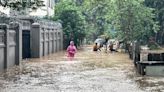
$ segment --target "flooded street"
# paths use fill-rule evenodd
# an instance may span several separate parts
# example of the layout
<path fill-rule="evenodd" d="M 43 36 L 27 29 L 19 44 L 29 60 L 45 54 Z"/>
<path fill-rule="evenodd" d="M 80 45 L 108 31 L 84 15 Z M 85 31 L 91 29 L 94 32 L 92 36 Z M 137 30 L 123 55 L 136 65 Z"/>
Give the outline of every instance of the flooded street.
<path fill-rule="evenodd" d="M 164 78 L 160 77 L 155 77 L 141 76 L 137 74 L 135 70 L 131 60 L 129 60 L 128 55 L 127 55 L 123 53 L 104 53 L 103 51 L 99 52 L 93 52 L 91 47 L 86 47 L 85 49 L 79 50 L 75 57 L 76 58 L 72 61 L 68 61 L 65 52 L 62 52 L 38 59 L 36 59 L 24 60 L 20 66 L 15 67 L 0 75 L 0 92 L 164 92 Z"/>

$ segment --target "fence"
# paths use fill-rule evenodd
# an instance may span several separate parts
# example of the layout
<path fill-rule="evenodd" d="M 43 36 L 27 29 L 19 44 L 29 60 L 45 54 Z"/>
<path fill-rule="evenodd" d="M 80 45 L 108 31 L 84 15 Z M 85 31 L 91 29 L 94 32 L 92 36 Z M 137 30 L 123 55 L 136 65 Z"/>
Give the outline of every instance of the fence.
<path fill-rule="evenodd" d="M 31 45 L 32 43 L 31 51 L 32 51 L 31 53 L 32 57 L 38 57 L 45 56 L 52 53 L 57 52 L 63 49 L 63 34 L 61 29 L 61 25 L 59 23 L 45 22 L 41 22 L 37 23 L 33 23 L 32 25 L 31 36 Z"/>
<path fill-rule="evenodd" d="M 21 59 L 21 49 L 19 48 L 23 48 L 21 46 L 21 41 L 22 43 L 21 39 L 22 35 L 21 34 L 21 28 L 20 24 L 16 23 L 10 23 L 9 25 L 5 24 L 0 24 L 0 70 L 3 70 L 15 65 L 19 65 L 19 63 Z"/>
<path fill-rule="evenodd" d="M 62 27 L 60 23 L 57 23 L 52 21 L 34 18 L 30 17 L 20 18 L 14 18 L 10 17 L 0 16 L 0 40 L 0 71 L 6 69 L 15 65 L 19 65 L 20 61 L 21 63 L 22 58 L 29 58 L 33 57 L 38 58 L 42 56 L 46 56 L 46 55 L 57 52 L 63 49 L 63 36 Z M 33 23 L 36 22 L 38 23 Z"/>

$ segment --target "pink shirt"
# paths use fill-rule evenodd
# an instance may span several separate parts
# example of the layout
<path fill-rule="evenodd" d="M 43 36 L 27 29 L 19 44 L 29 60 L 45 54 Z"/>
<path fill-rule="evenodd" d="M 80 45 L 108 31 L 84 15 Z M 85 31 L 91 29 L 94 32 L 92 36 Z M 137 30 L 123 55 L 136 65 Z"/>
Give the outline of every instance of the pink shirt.
<path fill-rule="evenodd" d="M 67 52 L 70 54 L 75 54 L 76 52 L 76 47 L 73 45 L 69 45 L 67 49 Z"/>

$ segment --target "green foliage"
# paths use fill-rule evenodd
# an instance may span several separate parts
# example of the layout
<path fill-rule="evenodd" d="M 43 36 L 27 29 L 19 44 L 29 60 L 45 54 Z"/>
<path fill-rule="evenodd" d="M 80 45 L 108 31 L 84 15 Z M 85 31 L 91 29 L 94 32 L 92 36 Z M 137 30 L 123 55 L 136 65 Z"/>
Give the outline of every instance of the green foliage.
<path fill-rule="evenodd" d="M 159 44 L 148 44 L 149 49 L 151 50 L 155 50 L 160 49 L 158 45 Z"/>
<path fill-rule="evenodd" d="M 0 0 L 0 6 L 7 7 L 9 7 L 15 10 L 19 10 L 27 8 L 36 9 L 39 7 L 44 6 L 43 1 L 41 0 Z"/>
<path fill-rule="evenodd" d="M 158 31 L 158 27 L 157 22 L 152 19 L 155 18 L 154 14 L 152 13 L 154 9 L 150 8 L 147 7 L 143 5 L 143 1 L 141 0 L 118 0 L 120 1 L 116 1 L 115 3 L 117 7 L 116 10 L 118 18 L 118 21 L 119 27 L 116 28 L 121 32 L 122 37 L 121 35 L 120 37 L 122 38 L 123 36 L 125 40 L 128 41 L 139 40 L 146 39 L 146 38 L 151 36 L 154 32 Z"/>
<path fill-rule="evenodd" d="M 76 11 L 77 14 L 82 21 L 83 19 L 82 25 L 85 32 L 86 37 L 90 40 L 94 40 L 96 38 L 101 35 L 105 35 L 111 38 L 116 37 L 122 40 L 128 41 L 141 40 L 147 42 L 150 36 L 154 36 L 156 34 L 155 33 L 159 32 L 159 29 L 161 30 L 161 26 L 159 27 L 159 23 L 161 25 L 161 20 L 157 19 L 156 15 L 154 14 L 161 14 L 164 9 L 162 8 L 161 8 L 164 3 L 160 4 L 160 6 L 156 5 L 152 7 L 146 7 L 145 2 L 152 4 L 153 1 L 157 3 L 157 1 L 159 1 L 164 2 L 161 0 L 60 0 L 60 2 L 56 5 L 55 10 L 56 15 L 55 16 L 54 20 L 58 20 L 60 19 L 63 23 L 63 19 L 59 18 L 61 13 L 66 10 L 72 10 Z M 72 28 L 72 25 L 71 28 L 67 27 L 67 30 L 71 32 Z M 154 7 L 158 7 L 158 12 L 156 8 L 155 10 Z M 74 21 L 70 19 L 66 21 Z M 162 18 L 164 17 L 159 17 Z"/>
<path fill-rule="evenodd" d="M 64 41 L 65 46 L 69 45 L 69 41 L 71 40 L 75 40 L 74 41 L 76 45 L 80 45 L 80 42 L 84 39 L 85 35 L 85 30 L 84 19 L 80 11 L 79 12 L 79 7 L 77 7 L 75 2 L 73 3 L 72 4 L 72 0 L 63 0 L 58 3 L 57 4 L 55 7 L 55 13 L 54 20 L 60 21 L 62 23 L 64 35 L 64 39 L 65 43 Z"/>
<path fill-rule="evenodd" d="M 158 22 L 157 22 L 153 20 L 155 17 L 153 13 L 152 13 L 154 9 L 144 6 L 143 1 L 144 0 L 115 0 L 117 1 L 111 0 L 93 0 L 87 1 L 89 0 L 84 0 L 83 4 L 84 6 L 82 7 L 84 7 L 82 11 L 86 21 L 87 25 L 87 29 L 94 29 L 92 30 L 88 30 L 89 35 L 91 36 L 93 35 L 94 40 L 97 36 L 102 35 L 109 35 L 110 37 L 114 37 L 116 36 L 121 39 L 124 39 L 128 41 L 145 39 L 149 39 L 146 37 L 148 37 L 158 30 Z M 115 34 L 116 32 L 117 34 L 117 35 Z"/>
<path fill-rule="evenodd" d="M 91 39 L 93 40 L 97 38 L 97 37 L 101 35 L 104 35 L 109 34 L 107 32 L 111 31 L 111 23 L 110 25 L 111 18 L 111 14 L 110 10 L 111 8 L 110 4 L 110 0 L 93 0 L 87 1 L 89 0 L 84 0 L 82 6 L 83 7 L 81 11 L 82 11 L 82 13 L 85 18 L 87 31 L 87 35 L 89 38 L 87 39 Z"/>
<path fill-rule="evenodd" d="M 150 7 L 155 9 L 154 13 L 156 17 L 154 20 L 158 21 L 159 23 L 160 28 L 158 29 L 161 31 L 156 32 L 156 41 L 161 44 L 164 44 L 164 16 L 163 18 L 164 14 L 164 0 L 145 0 L 145 2 L 144 2 L 146 6 Z"/>
<path fill-rule="evenodd" d="M 83 23 L 83 21 L 75 10 L 65 10 L 60 14 L 59 18 L 62 22 L 63 29 L 64 35 L 67 37 L 63 40 L 65 40 L 67 44 L 65 45 L 68 45 L 70 40 L 75 40 L 73 41 L 77 44 L 75 45 L 79 45 L 81 40 L 83 40 L 84 36 L 85 38 L 85 33 Z"/>

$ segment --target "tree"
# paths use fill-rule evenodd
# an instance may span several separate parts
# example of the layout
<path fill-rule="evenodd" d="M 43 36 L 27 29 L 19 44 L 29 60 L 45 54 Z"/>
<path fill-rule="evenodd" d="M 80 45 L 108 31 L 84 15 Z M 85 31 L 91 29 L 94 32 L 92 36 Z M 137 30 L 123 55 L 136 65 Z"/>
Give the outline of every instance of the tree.
<path fill-rule="evenodd" d="M 140 40 L 144 40 L 148 39 L 151 34 L 152 36 L 154 32 L 158 31 L 158 22 L 152 19 L 156 18 L 155 17 L 153 13 L 154 9 L 152 8 L 146 7 L 143 3 L 144 0 L 100 0 L 93 0 L 87 1 L 89 0 L 84 0 L 83 5 L 84 8 L 83 8 L 82 12 L 85 17 L 86 21 L 88 24 L 88 29 L 94 29 L 91 31 L 87 31 L 92 35 L 93 33 L 96 38 L 99 35 L 109 34 L 109 35 L 113 33 L 112 31 L 116 31 L 118 34 L 117 36 L 121 39 L 123 39 L 127 41 Z"/>
<path fill-rule="evenodd" d="M 111 21 L 110 18 L 111 14 L 110 14 L 111 12 L 110 11 L 112 7 L 110 5 L 110 0 L 81 0 L 81 3 L 80 4 L 81 10 L 80 10 L 85 19 L 85 24 L 86 24 L 85 26 L 87 31 L 85 32 L 87 32 L 86 37 L 87 35 L 87 39 L 92 40 L 92 41 L 96 39 L 98 36 L 103 35 L 110 31 L 111 31 L 111 26 L 112 28 L 110 21 Z M 76 2 L 78 1 L 80 0 L 76 0 Z"/>
<path fill-rule="evenodd" d="M 156 36 L 155 39 L 156 37 L 156 42 L 161 43 L 159 44 L 164 44 L 164 16 L 163 18 L 164 14 L 164 1 L 162 0 L 145 0 L 144 4 L 147 6 L 155 9 L 154 12 L 156 17 L 153 19 L 159 22 L 160 30 L 159 32 L 156 32 Z"/>
<path fill-rule="evenodd" d="M 68 46 L 70 41 L 72 40 L 76 43 L 75 44 L 79 46 L 81 41 L 82 41 L 85 36 L 85 32 L 83 26 L 83 20 L 79 17 L 78 13 L 74 10 L 66 10 L 62 12 L 61 13 L 59 17 L 59 18 L 62 22 L 63 29 L 64 35 L 67 37 L 65 38 L 64 39 L 66 44 L 64 45 L 67 46 Z"/>
<path fill-rule="evenodd" d="M 0 0 L 0 6 L 7 7 L 11 8 L 15 10 L 19 10 L 27 8 L 37 9 L 39 7 L 44 6 L 43 1 L 41 0 Z"/>
<path fill-rule="evenodd" d="M 153 20 L 155 17 L 153 13 L 154 8 L 149 8 L 145 6 L 144 5 L 142 0 L 118 0 L 120 1 L 116 1 L 115 3 L 117 7 L 116 8 L 116 13 L 118 17 L 117 18 L 116 25 L 118 25 L 117 29 L 121 32 L 122 36 L 121 35 L 121 39 L 124 38 L 126 42 L 127 41 L 142 40 L 143 40 L 147 42 L 148 38 L 155 32 L 158 31 L 158 27 L 157 22 Z"/>
<path fill-rule="evenodd" d="M 115 22 L 114 20 L 115 23 L 114 23 L 117 29 L 119 34 L 118 33 L 119 38 L 124 40 L 125 46 L 130 56 L 131 56 L 131 53 L 129 47 L 129 42 L 136 41 L 136 40 L 142 42 L 141 44 L 148 44 L 149 41 L 148 41 L 151 36 L 153 36 L 153 34 L 159 30 L 158 22 L 154 20 L 155 16 L 153 12 L 155 10 L 152 8 L 150 8 L 144 5 L 144 0 L 116 0 L 118 1 L 114 1 L 115 7 L 116 10 L 114 10 L 117 17 L 114 18 L 117 18 Z"/>
<path fill-rule="evenodd" d="M 78 10 L 80 10 L 79 8 L 81 7 L 76 6 L 76 4 L 74 1 L 72 4 L 72 0 L 63 0 L 59 2 L 58 2 L 55 7 L 55 13 L 54 20 L 60 21 L 63 27 L 64 37 L 64 46 L 68 46 L 71 39 L 72 40 L 73 40 L 78 47 L 84 38 L 85 36 L 85 31 L 84 18 L 82 16 L 81 12 Z"/>
<path fill-rule="evenodd" d="M 145 0 L 69 0 L 69 2 L 64 0 L 60 0 L 61 4 L 60 7 L 56 8 L 57 9 L 56 13 L 60 15 L 61 10 L 65 9 L 69 10 L 73 9 L 74 10 L 78 13 L 80 17 L 85 19 L 84 22 L 84 27 L 86 31 L 86 36 L 90 39 L 94 39 L 101 35 L 108 35 L 111 37 L 116 36 L 120 39 L 125 41 L 125 42 L 137 40 L 144 41 L 147 43 L 150 36 L 153 36 L 155 32 L 158 32 L 159 28 L 157 20 L 153 20 L 156 18 L 154 12 L 154 8 L 145 6 L 144 1 Z"/>

